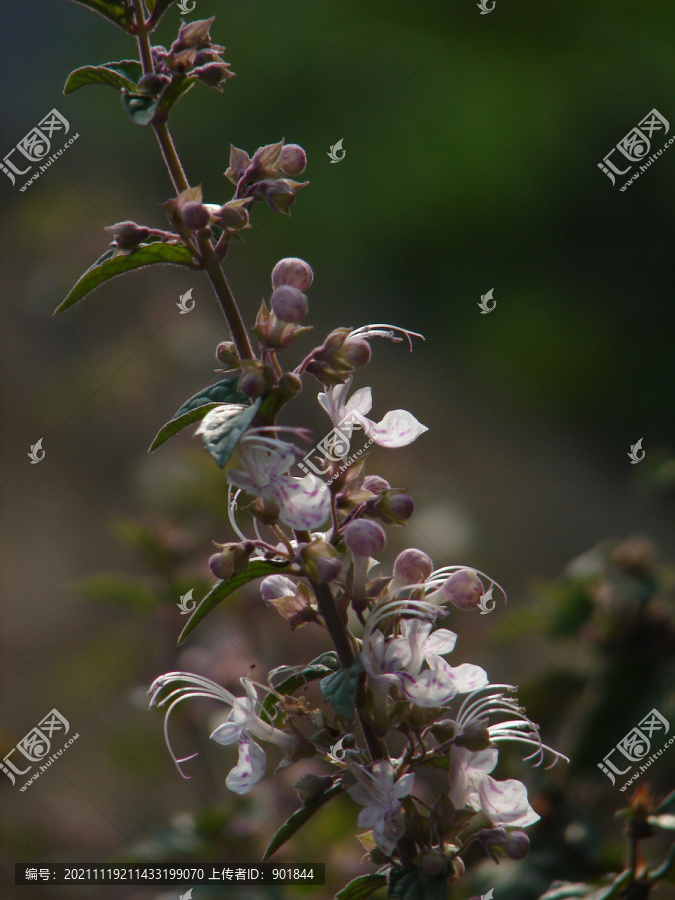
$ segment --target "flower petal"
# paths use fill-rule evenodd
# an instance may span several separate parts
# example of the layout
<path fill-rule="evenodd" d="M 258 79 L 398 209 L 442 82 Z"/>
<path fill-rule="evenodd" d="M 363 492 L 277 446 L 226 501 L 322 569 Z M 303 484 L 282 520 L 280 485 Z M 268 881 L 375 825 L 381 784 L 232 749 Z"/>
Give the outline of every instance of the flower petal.
<path fill-rule="evenodd" d="M 382 809 L 378 806 L 366 806 L 360 813 L 358 819 L 358 826 L 371 828 L 376 825 L 378 821 L 382 818 Z"/>
<path fill-rule="evenodd" d="M 429 635 L 423 646 L 423 652 L 426 659 L 434 655 L 442 656 L 452 652 L 456 643 L 457 635 L 447 629 L 439 628 Z"/>
<path fill-rule="evenodd" d="M 238 738 L 241 732 L 241 727 L 233 721 L 227 721 L 216 728 L 209 737 L 222 745 L 228 745 L 234 743 Z"/>
<path fill-rule="evenodd" d="M 357 390 L 347 402 L 345 408 L 345 413 L 348 414 L 352 412 L 356 412 L 365 417 L 372 408 L 372 392 L 370 387 L 365 387 Z"/>
<path fill-rule="evenodd" d="M 238 794 L 244 794 L 251 790 L 262 778 L 265 772 L 266 764 L 266 755 L 263 749 L 244 732 L 239 739 L 239 762 L 229 773 L 226 780 L 226 784 L 229 789 Z"/>
<path fill-rule="evenodd" d="M 405 832 L 405 823 L 402 811 L 398 810 L 397 812 L 387 811 L 380 818 L 373 828 L 373 837 L 380 848 L 385 854 L 389 856 L 393 853 L 398 842 Z"/>
<path fill-rule="evenodd" d="M 524 784 L 514 779 L 503 781 L 498 781 L 487 775 L 481 779 L 479 787 L 480 804 L 481 808 L 490 819 L 494 825 L 507 825 L 511 827 L 525 827 L 535 823 L 541 817 L 533 810 L 528 801 L 527 790 Z"/>
<path fill-rule="evenodd" d="M 414 774 L 410 773 L 403 776 L 396 781 L 393 789 L 393 793 L 396 798 L 400 799 L 410 794 L 413 788 L 414 782 Z"/>
<path fill-rule="evenodd" d="M 404 673 L 401 676 L 401 685 L 403 692 L 408 699 L 416 705 L 423 708 L 432 708 L 444 705 L 456 695 L 457 691 L 453 680 L 441 668 L 430 668 L 415 676 Z"/>
<path fill-rule="evenodd" d="M 440 657 L 436 656 L 431 664 L 434 669 L 443 670 L 449 680 L 453 683 L 456 694 L 469 693 L 473 691 L 486 686 L 489 680 L 486 671 L 478 666 L 471 664 L 464 664 L 454 667 L 450 666 L 449 663 Z"/>
<path fill-rule="evenodd" d="M 396 448 L 408 445 L 414 441 L 422 434 L 428 430 L 427 426 L 422 425 L 411 413 L 405 410 L 394 410 L 387 413 L 379 423 L 370 423 L 367 429 L 368 436 L 380 446 L 391 448 Z"/>
<path fill-rule="evenodd" d="M 293 528 L 301 530 L 315 530 L 324 523 L 330 514 L 330 492 L 326 484 L 311 476 L 300 478 L 289 476 L 282 476 L 277 479 L 273 489 L 274 495 L 280 507 L 280 512 L 279 516 L 282 521 Z"/>

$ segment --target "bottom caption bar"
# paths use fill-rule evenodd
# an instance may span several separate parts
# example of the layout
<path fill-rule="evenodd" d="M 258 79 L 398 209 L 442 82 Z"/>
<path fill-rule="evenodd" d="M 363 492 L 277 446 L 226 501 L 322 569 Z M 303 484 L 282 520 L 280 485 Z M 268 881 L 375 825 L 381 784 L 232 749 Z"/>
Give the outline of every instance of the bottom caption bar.
<path fill-rule="evenodd" d="M 193 867 L 185 866 L 172 867 L 143 865 L 137 866 L 110 866 L 106 864 L 94 863 L 72 865 L 68 864 L 41 865 L 16 863 L 15 868 L 15 885 L 48 884 L 55 885 L 96 885 L 109 886 L 123 884 L 138 886 L 151 884 L 163 886 L 182 885 L 200 886 L 220 883 L 249 885 L 254 884 L 304 884 L 325 885 L 325 864 L 295 864 L 291 866 L 283 866 L 267 863 L 232 867 L 219 864 L 205 864 Z"/>

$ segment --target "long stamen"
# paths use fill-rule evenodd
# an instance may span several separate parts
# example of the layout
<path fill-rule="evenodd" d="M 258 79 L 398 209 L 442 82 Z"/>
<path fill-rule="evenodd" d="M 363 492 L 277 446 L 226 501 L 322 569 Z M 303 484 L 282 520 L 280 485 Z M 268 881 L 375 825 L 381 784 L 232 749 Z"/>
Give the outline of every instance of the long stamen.
<path fill-rule="evenodd" d="M 381 323 L 362 326 L 351 332 L 350 337 L 361 337 L 367 339 L 374 337 L 383 337 L 391 340 L 394 342 L 400 342 L 402 338 L 395 336 L 399 333 L 404 335 L 408 341 L 410 352 L 413 349 L 411 337 L 416 337 L 425 340 L 421 334 L 407 330 L 402 327 Z"/>

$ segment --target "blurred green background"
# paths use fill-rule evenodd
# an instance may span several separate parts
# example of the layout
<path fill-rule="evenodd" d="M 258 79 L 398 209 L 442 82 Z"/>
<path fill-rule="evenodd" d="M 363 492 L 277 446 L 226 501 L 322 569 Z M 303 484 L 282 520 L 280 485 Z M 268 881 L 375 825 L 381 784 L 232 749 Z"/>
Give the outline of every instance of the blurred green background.
<path fill-rule="evenodd" d="M 252 229 L 228 256 L 229 280 L 249 320 L 269 288 L 270 269 L 283 256 L 305 257 L 316 271 L 309 297 L 317 337 L 336 326 L 390 321 L 426 334 L 410 356 L 403 345 L 375 344 L 374 363 L 356 382 L 373 384 L 376 415 L 404 406 L 431 428 L 411 449 L 373 453 L 370 469 L 411 490 L 418 512 L 404 533 L 391 534 L 391 557 L 406 542 L 427 550 L 437 564 L 466 563 L 488 572 L 508 589 L 510 605 L 488 617 L 455 617 L 449 624 L 460 634 L 455 660 L 484 664 L 494 681 L 539 684 L 572 665 L 578 692 L 564 679 L 547 697 L 532 696 L 549 740 L 572 752 L 571 724 L 582 714 L 572 701 L 595 691 L 606 714 L 581 773 L 606 807 L 596 827 L 607 852 L 576 868 L 551 850 L 549 877 L 580 878 L 620 859 L 620 827 L 611 821 L 624 796 L 607 788 L 595 764 L 643 715 L 672 698 L 672 644 L 640 646 L 660 671 L 628 713 L 599 690 L 596 644 L 544 633 L 554 600 L 536 586 L 559 576 L 566 563 L 603 539 L 645 533 L 666 559 L 673 556 L 673 335 L 672 241 L 675 155 L 665 154 L 623 194 L 596 165 L 653 107 L 675 125 L 675 7 L 652 0 L 549 3 L 499 0 L 492 14 L 482 16 L 472 0 L 451 3 L 230 3 L 199 0 L 189 19 L 218 15 L 212 33 L 237 75 L 221 95 L 200 85 L 177 106 L 170 123 L 189 177 L 212 203 L 230 199 L 232 186 L 223 178 L 231 142 L 249 151 L 284 137 L 308 150 L 310 186 L 301 192 L 288 220 L 256 205 Z M 172 193 L 152 133 L 128 120 L 114 91 L 91 87 L 64 99 L 60 90 L 71 68 L 134 56 L 134 42 L 101 18 L 66 0 L 3 0 L 2 155 L 55 106 L 79 139 L 23 194 L 3 177 L 3 541 L 4 545 L 3 684 L 0 735 L 3 755 L 54 706 L 81 736 L 55 769 L 23 793 L 2 784 L 2 896 L 12 896 L 13 862 L 148 857 L 253 860 L 297 799 L 289 786 L 300 771 L 266 783 L 240 807 L 224 789 L 226 750 L 206 747 L 206 710 L 195 709 L 176 726 L 183 749 L 201 749 L 190 783 L 180 780 L 162 743 L 161 719 L 144 711 L 144 689 L 166 667 L 199 670 L 229 685 L 255 665 L 260 679 L 273 664 L 302 661 L 325 647 L 307 628 L 292 637 L 252 593 L 235 612 L 217 614 L 178 654 L 173 643 L 181 624 L 175 602 L 188 588 L 205 589 L 210 540 L 228 540 L 222 477 L 186 432 L 149 458 L 145 451 L 159 427 L 186 398 L 213 379 L 215 344 L 228 336 L 206 280 L 169 268 L 112 281 L 73 310 L 53 320 L 50 314 L 85 268 L 107 248 L 105 226 L 127 218 L 163 228 L 162 204 Z M 361 849 L 353 837 L 355 809 L 347 802 L 325 812 L 281 860 L 327 861 L 333 887 L 358 870 Z M 612 650 L 625 662 L 624 679 L 642 685 L 640 656 L 622 644 Z M 320 436 L 328 423 L 307 391 L 302 413 Z M 155 38 L 170 45 L 181 19 L 172 6 Z M 80 889 L 77 896 L 147 897 L 147 890 Z M 663 616 L 672 616 L 672 572 L 661 577 Z M 673 760 L 653 772 L 657 790 L 672 788 Z M 631 467 L 626 453 L 640 437 L 648 454 L 643 464 Z M 183 317 L 174 304 L 192 286 L 197 308 Z M 25 453 L 42 436 L 47 457 L 32 467 Z M 482 316 L 476 303 L 493 288 L 496 311 Z M 332 165 L 326 153 L 341 138 L 347 157 Z M 562 774 L 555 788 L 570 800 L 575 782 Z M 41 887 L 40 897 L 72 895 Z"/>

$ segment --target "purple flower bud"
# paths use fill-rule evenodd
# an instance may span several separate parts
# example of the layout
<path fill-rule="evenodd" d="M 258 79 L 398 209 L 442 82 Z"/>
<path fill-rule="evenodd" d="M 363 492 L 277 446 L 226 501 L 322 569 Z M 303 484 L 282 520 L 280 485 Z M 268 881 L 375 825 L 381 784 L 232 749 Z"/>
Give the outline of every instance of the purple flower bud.
<path fill-rule="evenodd" d="M 296 591 L 296 584 L 289 577 L 278 574 L 268 576 L 261 581 L 260 587 L 263 600 L 268 603 L 272 600 L 295 595 Z"/>
<path fill-rule="evenodd" d="M 238 368 L 240 365 L 240 359 L 235 344 L 230 341 L 226 341 L 219 343 L 216 349 L 216 359 L 223 364 L 232 368 Z"/>
<path fill-rule="evenodd" d="M 226 544 L 222 546 L 220 551 L 209 558 L 209 566 L 214 576 L 222 580 L 227 581 L 235 574 L 239 574 L 247 568 L 250 555 L 254 551 L 255 547 L 252 543 L 248 542 L 244 544 L 238 543 Z"/>
<path fill-rule="evenodd" d="M 253 198 L 245 198 L 247 199 L 234 200 L 227 203 L 220 207 L 214 206 L 208 206 L 217 225 L 226 230 L 235 230 L 249 227 L 249 215 L 248 208 L 253 202 Z"/>
<path fill-rule="evenodd" d="M 507 836 L 506 830 L 501 827 L 482 829 L 481 831 L 477 832 L 476 837 L 483 846 L 487 853 L 494 862 L 499 863 L 499 857 L 504 855 Z"/>
<path fill-rule="evenodd" d="M 382 517 L 386 521 L 391 521 L 397 524 L 401 524 L 411 517 L 414 511 L 414 502 L 411 496 L 404 492 L 394 489 L 382 491 L 377 500 L 369 501 L 368 507 L 370 510 L 372 502 L 372 510 Z"/>
<path fill-rule="evenodd" d="M 427 579 L 433 570 L 433 563 L 429 556 L 420 549 L 410 548 L 403 551 L 397 556 L 393 567 L 394 575 L 403 579 L 406 584 L 417 584 L 421 583 Z"/>
<path fill-rule="evenodd" d="M 309 182 L 300 183 L 287 179 L 279 179 L 273 182 L 267 181 L 260 182 L 259 188 L 267 200 L 270 207 L 277 212 L 288 214 L 288 210 L 295 200 L 296 193 L 302 187 L 306 186 Z"/>
<path fill-rule="evenodd" d="M 264 395 L 272 388 L 272 383 L 265 363 L 259 360 L 243 360 L 241 364 L 243 371 L 238 384 L 239 389 L 253 399 Z"/>
<path fill-rule="evenodd" d="M 359 368 L 364 366 L 370 361 L 371 355 L 371 349 L 368 342 L 359 338 L 354 338 L 345 342 L 342 348 L 341 355 L 346 363 L 354 368 Z"/>
<path fill-rule="evenodd" d="M 286 174 L 290 176 L 295 176 L 299 175 L 305 170 L 307 163 L 306 153 L 302 147 L 296 144 L 289 144 L 284 146 L 279 157 L 278 166 Z"/>
<path fill-rule="evenodd" d="M 390 485 L 387 480 L 377 475 L 369 475 L 365 477 L 363 484 L 363 488 L 373 493 L 379 494 L 386 490 L 390 489 Z"/>
<path fill-rule="evenodd" d="M 360 556 L 364 557 L 374 556 L 384 548 L 386 541 L 386 536 L 383 528 L 376 522 L 362 518 L 351 522 L 345 527 L 344 536 L 345 542 L 348 548 L 355 557 Z"/>
<path fill-rule="evenodd" d="M 308 312 L 308 302 L 306 296 L 298 289 L 289 285 L 282 285 L 273 291 L 270 300 L 271 309 L 278 319 L 284 322 L 294 324 L 300 322 Z"/>
<path fill-rule="evenodd" d="M 220 85 L 230 78 L 234 76 L 228 63 L 212 61 L 197 67 L 192 70 L 191 75 L 195 76 L 208 86 L 214 87 L 222 91 Z"/>
<path fill-rule="evenodd" d="M 202 203 L 192 201 L 184 204 L 181 211 L 182 220 L 184 225 L 191 231 L 198 231 L 208 226 L 210 219 L 210 214 L 208 210 Z"/>
<path fill-rule="evenodd" d="M 458 608 L 466 610 L 473 609 L 478 605 L 483 595 L 483 585 L 475 572 L 470 569 L 460 569 L 449 577 L 442 585 L 439 590 L 446 600 Z"/>
<path fill-rule="evenodd" d="M 430 850 L 425 852 L 421 859 L 421 868 L 424 874 L 429 877 L 435 879 L 442 875 L 446 870 L 447 858 L 443 852 L 436 850 Z"/>
<path fill-rule="evenodd" d="M 529 849 L 529 839 L 526 833 L 522 831 L 512 831 L 507 836 L 505 846 L 507 856 L 513 860 L 522 860 L 528 855 Z"/>
<path fill-rule="evenodd" d="M 288 285 L 302 291 L 307 291 L 313 280 L 313 273 L 311 267 L 304 261 L 298 258 L 286 258 L 279 261 L 275 266 L 272 272 L 272 285 L 275 289 L 283 285 Z"/>
<path fill-rule="evenodd" d="M 342 570 L 342 561 L 334 547 L 330 543 L 320 540 L 316 540 L 304 546 L 300 554 L 306 574 L 311 578 L 324 583 L 329 583 L 339 576 Z"/>
<path fill-rule="evenodd" d="M 119 249 L 129 251 L 136 249 L 150 234 L 150 230 L 131 221 L 125 221 L 105 228 L 105 230 L 112 233 L 115 243 Z"/>

